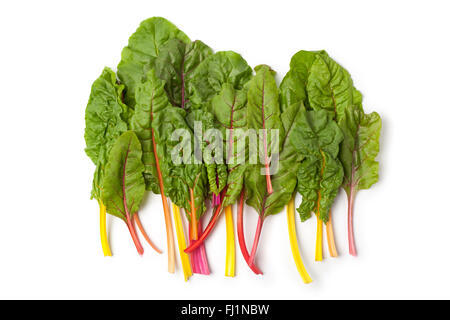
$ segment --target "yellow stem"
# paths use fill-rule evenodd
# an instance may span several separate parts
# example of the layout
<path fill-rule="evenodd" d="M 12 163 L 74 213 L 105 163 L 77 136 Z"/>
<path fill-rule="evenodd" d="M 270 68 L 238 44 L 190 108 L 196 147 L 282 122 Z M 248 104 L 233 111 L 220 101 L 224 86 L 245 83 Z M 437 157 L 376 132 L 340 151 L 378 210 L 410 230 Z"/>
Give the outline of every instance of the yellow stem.
<path fill-rule="evenodd" d="M 235 244 L 234 225 L 232 213 L 232 209 L 231 205 L 226 207 L 225 211 L 226 225 L 226 257 L 225 276 L 231 277 L 235 277 Z"/>
<path fill-rule="evenodd" d="M 317 231 L 316 244 L 315 257 L 315 261 L 322 261 L 323 259 L 322 249 L 323 233 L 323 223 L 317 214 Z"/>
<path fill-rule="evenodd" d="M 104 256 L 112 256 L 108 241 L 106 227 L 106 208 L 102 201 L 100 199 L 99 203 L 100 209 L 100 231 L 101 243 Z"/>
<path fill-rule="evenodd" d="M 326 225 L 327 240 L 329 252 L 331 257 L 337 257 L 338 255 L 335 242 L 333 228 L 332 224 L 331 209 L 329 212 L 329 219 Z"/>
<path fill-rule="evenodd" d="M 192 274 L 192 272 L 189 260 L 189 256 L 184 251 L 186 248 L 186 240 L 184 231 L 181 218 L 179 207 L 172 203 L 175 223 L 175 228 L 177 236 L 177 240 L 180 254 L 180 258 L 184 275 L 185 281 L 187 281 Z"/>
<path fill-rule="evenodd" d="M 306 270 L 302 261 L 299 248 L 296 234 L 295 219 L 294 207 L 294 203 L 295 195 L 289 202 L 287 208 L 287 217 L 289 236 L 290 243 L 291 249 L 296 266 L 299 273 L 302 279 L 305 284 L 312 282 L 312 280 Z"/>

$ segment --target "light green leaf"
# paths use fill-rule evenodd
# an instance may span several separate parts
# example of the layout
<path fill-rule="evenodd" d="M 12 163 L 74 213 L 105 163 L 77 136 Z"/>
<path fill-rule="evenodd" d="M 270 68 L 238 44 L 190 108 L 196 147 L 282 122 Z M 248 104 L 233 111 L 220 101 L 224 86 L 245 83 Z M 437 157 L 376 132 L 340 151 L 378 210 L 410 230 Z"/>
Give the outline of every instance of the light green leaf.
<path fill-rule="evenodd" d="M 105 171 L 103 198 L 104 203 L 107 209 L 107 212 L 126 221 L 128 216 L 130 218 L 138 211 L 144 195 L 145 189 L 145 182 L 142 174 L 145 169 L 142 159 L 142 154 L 140 142 L 136 135 L 133 131 L 127 131 L 120 136 L 116 141 L 110 153 L 107 165 Z"/>
<path fill-rule="evenodd" d="M 165 83 L 155 76 L 154 70 L 151 70 L 147 75 L 147 80 L 136 88 L 136 100 L 135 113 L 131 120 L 131 129 L 133 129 L 139 139 L 142 146 L 143 155 L 142 160 L 145 166 L 144 175 L 146 185 L 146 189 L 158 194 L 160 193 L 157 170 L 156 167 L 155 156 L 153 148 L 152 127 L 152 121 L 156 114 L 164 111 L 170 104 L 167 98 L 164 88 Z"/>
<path fill-rule="evenodd" d="M 122 92 L 125 86 L 117 84 L 115 73 L 110 68 L 105 68 L 99 78 L 92 85 L 91 92 L 85 113 L 85 122 L 86 124 L 84 137 L 86 142 L 86 147 L 85 151 L 97 167 L 94 175 L 92 197 L 99 199 L 101 198 L 101 190 L 103 187 L 103 176 L 109 153 L 115 141 L 121 134 L 127 130 L 127 119 L 129 111 L 126 105 L 121 102 Z"/>
<path fill-rule="evenodd" d="M 171 39 L 161 46 L 159 55 L 155 62 L 155 68 L 157 76 L 166 82 L 166 91 L 169 99 L 172 105 L 186 109 L 191 105 L 188 89 L 193 75 L 200 63 L 213 53 L 212 49 L 199 40 L 192 42 L 186 43 L 178 39 Z"/>
<path fill-rule="evenodd" d="M 244 59 L 238 54 L 232 51 L 221 51 L 210 56 L 201 63 L 192 75 L 192 79 L 188 88 L 192 103 L 194 108 L 202 108 L 203 104 L 211 102 L 209 101 L 222 90 L 222 85 L 226 83 L 230 84 L 236 89 L 242 89 L 247 82 L 252 78 L 252 70 Z"/>
<path fill-rule="evenodd" d="M 375 159 L 379 151 L 379 141 L 381 126 L 381 118 L 375 111 L 370 114 L 365 114 L 358 106 L 352 106 L 347 110 L 339 123 L 339 125 L 344 135 L 344 139 L 339 156 L 344 168 L 344 179 L 343 186 L 348 195 L 352 191 L 370 188 L 372 184 L 378 181 L 378 163 Z"/>
<path fill-rule="evenodd" d="M 302 202 L 298 210 L 303 221 L 309 218 L 313 210 L 326 223 L 329 217 L 329 211 L 333 203 L 343 179 L 343 168 L 338 158 L 339 146 L 343 139 L 343 135 L 337 124 L 333 121 L 330 113 L 323 110 L 318 111 L 303 111 L 297 119 L 292 133 L 293 137 L 291 142 L 298 152 L 306 158 L 300 164 L 297 177 L 299 182 L 297 188 L 302 196 Z"/>
<path fill-rule="evenodd" d="M 137 86 L 144 80 L 148 71 L 154 68 L 155 59 L 159 56 L 161 46 L 169 40 L 175 38 L 187 43 L 190 41 L 188 37 L 174 25 L 165 19 L 160 17 L 153 17 L 142 22 L 134 34 L 130 38 L 126 47 L 122 50 L 122 58 L 118 66 L 118 75 L 121 81 L 126 85 L 127 89 L 125 93 L 125 101 L 130 107 L 134 108 L 135 102 L 135 91 Z"/>

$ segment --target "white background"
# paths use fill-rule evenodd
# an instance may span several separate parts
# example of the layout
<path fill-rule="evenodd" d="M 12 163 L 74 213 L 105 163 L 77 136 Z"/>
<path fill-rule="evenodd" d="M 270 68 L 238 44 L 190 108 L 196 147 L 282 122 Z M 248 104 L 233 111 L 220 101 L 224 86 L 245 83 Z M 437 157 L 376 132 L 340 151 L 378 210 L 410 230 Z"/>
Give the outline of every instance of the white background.
<path fill-rule="evenodd" d="M 450 298 L 450 268 L 449 151 L 450 25 L 448 1 L 113 1 L 3 1 L 0 11 L 1 156 L 0 161 L 0 298 L 101 298 L 186 299 L 209 298 L 234 299 L 399 298 Z M 216 50 L 234 50 L 242 54 L 251 66 L 267 63 L 277 71 L 279 82 L 288 69 L 290 58 L 296 51 L 324 49 L 351 73 L 356 87 L 363 92 L 365 112 L 378 111 L 383 119 L 380 155 L 380 181 L 369 190 L 360 192 L 356 198 L 355 215 L 356 238 L 359 255 L 356 259 L 348 255 L 346 227 L 346 196 L 340 192 L 334 208 L 335 234 L 340 257 L 329 259 L 325 240 L 324 249 L 327 258 L 321 263 L 314 263 L 315 219 L 297 226 L 303 258 L 314 282 L 308 286 L 302 283 L 294 265 L 289 246 L 285 212 L 269 218 L 264 227 L 257 260 L 265 276 L 253 275 L 237 250 L 237 278 L 224 278 L 225 244 L 225 222 L 221 221 L 206 244 L 212 276 L 195 276 L 185 284 L 178 262 L 176 275 L 167 273 L 167 255 L 157 255 L 146 243 L 144 257 L 138 256 L 124 223 L 110 217 L 110 238 L 114 258 L 103 258 L 100 246 L 97 203 L 89 198 L 94 166 L 84 153 L 84 111 L 92 83 L 106 65 L 115 69 L 122 49 L 141 21 L 152 16 L 163 16 L 176 24 L 192 39 L 200 39 Z M 150 196 L 140 216 L 152 239 L 165 251 L 165 232 L 160 197 Z M 247 209 L 247 238 L 251 238 L 256 222 L 256 212 Z"/>

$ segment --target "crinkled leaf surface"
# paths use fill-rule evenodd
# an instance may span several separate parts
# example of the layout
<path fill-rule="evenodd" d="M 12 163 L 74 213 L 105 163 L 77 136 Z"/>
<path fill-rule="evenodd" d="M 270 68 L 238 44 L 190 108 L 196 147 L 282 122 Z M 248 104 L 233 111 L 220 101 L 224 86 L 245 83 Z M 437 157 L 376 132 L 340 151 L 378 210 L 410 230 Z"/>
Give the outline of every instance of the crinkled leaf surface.
<path fill-rule="evenodd" d="M 279 141 L 273 141 L 273 143 L 278 143 L 284 139 L 284 131 L 280 117 L 280 110 L 278 88 L 275 81 L 275 73 L 269 66 L 261 65 L 255 68 L 256 74 L 254 78 L 250 81 L 248 91 L 247 120 L 248 128 L 256 130 L 257 135 L 260 140 L 264 140 L 264 136 L 258 131 L 261 129 L 267 129 L 266 140 L 262 142 L 263 147 L 267 149 L 268 158 L 271 156 L 271 151 L 273 147 L 271 130 L 279 130 Z M 260 154 L 263 150 L 259 150 Z"/>
<path fill-rule="evenodd" d="M 297 184 L 297 172 L 303 157 L 296 149 L 292 140 L 294 139 L 293 130 L 296 122 L 304 108 L 300 102 L 289 106 L 281 115 L 281 119 L 285 135 L 281 148 L 282 150 L 278 158 L 278 170 L 272 177 L 273 194 L 268 195 L 266 187 L 265 176 L 260 174 L 260 166 L 250 165 L 246 173 L 245 184 L 247 195 L 247 203 L 256 209 L 259 214 L 265 216 L 279 213 L 287 204 L 291 198 Z"/>
<path fill-rule="evenodd" d="M 227 179 L 227 167 L 223 159 L 222 154 L 219 149 L 223 147 L 221 141 L 217 141 L 217 145 L 221 147 L 217 150 L 220 154 L 215 154 L 214 150 L 209 150 L 208 148 L 214 145 L 216 137 L 212 134 L 208 134 L 208 130 L 215 129 L 214 118 L 214 114 L 202 109 L 198 109 L 188 112 L 187 121 L 192 131 L 194 131 L 195 122 L 200 125 L 202 136 L 194 136 L 196 143 L 194 146 L 198 146 L 202 155 L 204 165 L 207 173 L 209 190 L 215 194 L 218 195 L 226 185 Z"/>
<path fill-rule="evenodd" d="M 307 107 L 317 110 L 324 109 L 334 112 L 336 119 L 340 119 L 346 110 L 352 105 L 357 104 L 358 96 L 354 95 L 353 83 L 349 73 L 342 67 L 332 59 L 328 55 L 325 51 L 300 51 L 291 58 L 290 69 L 280 86 L 282 103 L 283 107 L 287 106 L 292 103 L 303 101 Z"/>
<path fill-rule="evenodd" d="M 143 155 L 142 160 L 145 166 L 144 175 L 147 190 L 150 190 L 155 193 L 160 193 L 160 191 L 153 147 L 152 132 L 152 121 L 156 114 L 164 111 L 170 105 L 164 89 L 165 82 L 156 77 L 153 69 L 147 75 L 147 80 L 136 88 L 136 100 L 135 113 L 131 120 L 131 127 L 134 131 L 139 139 L 142 146 Z"/>
<path fill-rule="evenodd" d="M 157 76 L 166 82 L 166 89 L 168 97 L 172 105 L 183 108 L 188 109 L 190 105 L 190 100 L 188 88 L 195 70 L 201 62 L 213 53 L 212 49 L 199 40 L 187 43 L 177 39 L 171 39 L 161 46 L 159 54 L 155 61 L 155 68 Z"/>
<path fill-rule="evenodd" d="M 242 56 L 232 51 L 222 51 L 214 54 L 205 59 L 194 72 L 188 88 L 192 103 L 194 108 L 203 108 L 204 103 L 209 103 L 213 97 L 219 93 L 222 89 L 222 85 L 226 83 L 230 84 L 236 89 L 242 89 L 247 82 L 252 78 L 252 70 Z"/>
<path fill-rule="evenodd" d="M 86 153 L 91 159 L 97 167 L 95 172 L 93 184 L 92 196 L 100 200 L 103 181 L 104 171 L 107 161 L 109 153 L 115 141 L 121 134 L 127 130 L 127 123 L 128 109 L 126 105 L 121 102 L 121 96 L 124 88 L 123 85 L 118 85 L 116 81 L 116 75 L 111 69 L 105 68 L 99 78 L 92 85 L 91 92 L 85 113 L 85 121 L 86 125 L 85 129 Z"/>
<path fill-rule="evenodd" d="M 381 127 L 381 117 L 375 112 L 366 115 L 358 106 L 353 106 L 348 108 L 339 122 L 339 124 L 344 136 L 344 140 L 339 154 L 344 170 L 344 179 L 343 186 L 348 195 L 353 190 L 369 189 L 372 184 L 378 181 L 378 163 L 375 159 L 379 151 L 379 139 Z"/>
<path fill-rule="evenodd" d="M 224 152 L 224 156 L 225 162 L 228 166 L 227 189 L 223 202 L 223 208 L 234 203 L 242 190 L 247 157 L 247 151 L 245 139 L 245 131 L 247 128 L 247 112 L 246 108 L 247 100 L 247 91 L 235 89 L 232 84 L 227 83 L 222 86 L 221 92 L 212 99 L 212 111 L 215 118 L 216 128 L 220 130 L 223 138 Z M 241 161 L 238 157 L 242 157 Z"/>
<path fill-rule="evenodd" d="M 148 71 L 154 68 L 155 59 L 159 56 L 161 46 L 171 39 L 175 38 L 187 43 L 190 41 L 188 37 L 172 23 L 161 17 L 153 17 L 142 22 L 136 31 L 129 39 L 128 44 L 123 50 L 121 60 L 118 66 L 118 75 L 120 79 L 126 86 L 125 101 L 130 107 L 134 108 L 135 102 L 135 92 L 136 86 L 140 84 L 145 78 Z"/>
<path fill-rule="evenodd" d="M 343 139 L 343 135 L 337 124 L 333 121 L 331 113 L 324 110 L 317 111 L 303 111 L 297 119 L 292 134 L 293 136 L 291 142 L 297 151 L 306 158 L 300 164 L 297 177 L 298 181 L 297 189 L 302 194 L 302 202 L 298 210 L 303 221 L 310 217 L 311 212 L 317 213 L 322 221 L 327 222 L 329 217 L 329 211 L 333 203 L 343 179 L 343 170 L 342 165 L 338 159 L 339 146 Z"/>
<path fill-rule="evenodd" d="M 145 192 L 145 182 L 142 174 L 145 169 L 142 159 L 142 154 L 140 142 L 136 135 L 133 131 L 127 131 L 120 136 L 115 142 L 109 156 L 105 171 L 103 198 L 104 203 L 107 209 L 107 212 L 124 220 L 128 214 L 130 218 L 138 211 Z"/>

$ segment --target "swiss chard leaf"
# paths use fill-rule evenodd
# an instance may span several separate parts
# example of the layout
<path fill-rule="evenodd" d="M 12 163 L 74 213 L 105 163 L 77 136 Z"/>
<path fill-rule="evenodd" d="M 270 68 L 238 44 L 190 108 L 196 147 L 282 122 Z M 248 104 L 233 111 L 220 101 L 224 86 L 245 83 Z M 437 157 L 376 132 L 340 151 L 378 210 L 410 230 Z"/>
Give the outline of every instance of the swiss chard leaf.
<path fill-rule="evenodd" d="M 344 140 L 340 152 L 340 159 L 343 165 L 345 175 L 344 178 L 343 186 L 349 196 L 351 192 L 363 189 L 368 189 L 373 184 L 378 181 L 378 163 L 375 159 L 379 151 L 379 139 L 381 127 L 381 118 L 375 111 L 370 114 L 365 114 L 358 106 L 353 106 L 348 108 L 339 122 L 339 125 L 344 135 Z"/>
<path fill-rule="evenodd" d="M 152 122 L 156 113 L 162 112 L 170 105 L 164 89 L 165 82 L 155 76 L 154 70 L 151 70 L 147 75 L 147 80 L 141 84 L 136 89 L 136 100 L 135 113 L 131 120 L 131 127 L 134 131 L 139 139 L 142 146 L 143 155 L 142 160 L 145 166 L 144 175 L 147 190 L 150 190 L 155 193 L 160 193 L 160 189 L 158 179 L 158 175 L 155 160 L 155 156 L 153 148 L 152 129 Z"/>
<path fill-rule="evenodd" d="M 126 105 L 122 103 L 121 98 L 124 86 L 117 84 L 115 73 L 110 68 L 105 68 L 99 78 L 92 85 L 91 92 L 85 113 L 85 122 L 86 124 L 84 138 L 85 136 L 86 146 L 85 152 L 89 156 L 96 166 L 93 184 L 92 197 L 100 200 L 105 168 L 109 154 L 115 141 L 121 134 L 127 130 L 127 119 L 129 111 Z"/>
<path fill-rule="evenodd" d="M 244 157 L 247 152 L 245 140 L 245 130 L 247 127 L 247 112 L 246 108 L 247 100 L 247 94 L 246 90 L 239 90 L 234 88 L 232 84 L 227 83 L 222 86 L 221 92 L 212 99 L 211 108 L 215 118 L 216 126 L 221 132 L 224 139 L 223 142 L 226 148 L 223 156 L 228 167 L 227 190 L 223 200 L 223 207 L 233 204 L 237 199 L 242 189 L 243 185 L 246 162 L 245 158 L 239 159 L 240 156 Z"/>
<path fill-rule="evenodd" d="M 325 51 L 307 52 L 309 51 L 300 51 L 291 58 L 290 69 L 288 73 L 280 86 L 282 103 L 284 107 L 292 103 L 303 101 L 306 106 L 315 110 L 325 109 L 334 112 L 335 119 L 339 119 L 343 116 L 346 109 L 358 102 L 359 96 L 355 95 L 352 80 L 349 73 L 331 58 L 328 55 Z"/>
<path fill-rule="evenodd" d="M 308 219 L 313 211 L 317 214 L 322 221 L 327 222 L 329 217 L 329 211 L 340 187 L 342 183 L 343 175 L 343 170 L 342 165 L 338 159 L 339 146 L 343 139 L 343 135 L 339 127 L 332 119 L 332 114 L 324 110 L 317 111 L 303 111 L 297 119 L 292 133 L 293 137 L 291 142 L 298 152 L 306 158 L 300 163 L 298 174 L 298 182 L 297 189 L 302 195 L 302 202 L 299 208 L 297 209 L 300 214 L 302 221 Z"/>
<path fill-rule="evenodd" d="M 103 200 L 108 213 L 118 217 L 125 221 L 129 220 L 138 210 L 145 192 L 145 182 L 142 174 L 145 169 L 142 159 L 142 150 L 139 140 L 133 131 L 127 131 L 116 140 L 110 153 L 105 172 L 103 196 Z"/>
<path fill-rule="evenodd" d="M 293 130 L 304 108 L 300 102 L 289 106 L 281 115 L 282 126 L 285 132 L 284 140 L 281 143 L 281 150 L 277 162 L 278 170 L 272 177 L 273 189 L 273 193 L 269 195 L 265 185 L 265 178 L 260 171 L 260 166 L 256 165 L 249 166 L 246 173 L 245 184 L 247 195 L 247 203 L 253 207 L 261 215 L 267 216 L 279 213 L 287 204 L 291 198 L 297 184 L 297 173 L 303 157 L 294 146 L 296 136 Z"/>
<path fill-rule="evenodd" d="M 125 93 L 125 101 L 130 107 L 134 108 L 135 102 L 135 91 L 137 86 L 144 80 L 148 71 L 154 68 L 155 59 L 158 57 L 162 46 L 170 39 L 178 39 L 186 43 L 190 41 L 188 37 L 172 23 L 161 17 L 153 17 L 142 22 L 134 34 L 130 38 L 126 47 L 122 50 L 122 57 L 118 67 L 118 75 L 121 81 L 126 85 L 127 89 Z"/>
<path fill-rule="evenodd" d="M 193 74 L 188 88 L 192 103 L 194 108 L 204 108 L 204 103 L 209 104 L 212 98 L 218 94 L 222 90 L 222 86 L 226 83 L 231 84 L 236 89 L 243 89 L 244 85 L 252 78 L 252 70 L 244 59 L 239 54 L 232 51 L 222 51 L 214 54 L 205 59 L 198 67 Z"/>
<path fill-rule="evenodd" d="M 190 105 L 189 93 L 187 90 L 195 70 L 204 59 L 213 54 L 212 49 L 199 40 L 192 42 L 186 43 L 178 39 L 171 39 L 161 46 L 158 58 L 155 61 L 155 68 L 157 76 L 166 82 L 166 89 L 168 97 L 172 105 L 183 108 L 188 109 Z"/>
<path fill-rule="evenodd" d="M 270 130 L 279 130 L 279 140 L 282 141 L 284 136 L 284 131 L 281 123 L 280 114 L 281 114 L 280 110 L 278 90 L 275 80 L 275 72 L 265 65 L 260 65 L 255 68 L 256 74 L 249 84 L 248 95 L 247 118 L 248 128 L 257 130 L 257 135 L 260 140 L 264 140 L 262 143 L 263 148 L 267 150 L 267 156 L 270 157 L 272 148 L 272 135 Z M 265 136 L 258 131 L 262 129 L 268 130 Z M 278 141 L 273 141 L 274 143 L 278 143 Z"/>

